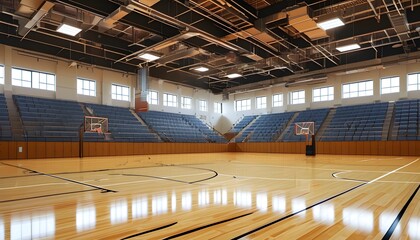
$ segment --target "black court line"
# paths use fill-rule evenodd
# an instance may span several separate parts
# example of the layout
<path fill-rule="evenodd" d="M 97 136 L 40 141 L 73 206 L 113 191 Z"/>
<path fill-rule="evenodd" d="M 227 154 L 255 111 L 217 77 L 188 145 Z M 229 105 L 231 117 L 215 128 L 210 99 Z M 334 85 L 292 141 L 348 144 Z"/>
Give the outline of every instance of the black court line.
<path fill-rule="evenodd" d="M 145 177 L 157 179 L 170 181 L 188 184 L 193 184 L 209 180 L 214 178 L 218 176 L 218 172 L 215 171 L 210 169 L 197 168 L 193 168 L 193 169 L 197 169 L 209 171 L 214 173 L 214 175 L 213 176 L 198 180 L 189 182 L 165 177 L 161 177 L 157 176 L 140 174 L 108 174 L 111 175 L 130 176 L 143 177 Z M 186 167 L 181 167 L 184 168 Z M 187 167 L 190 168 L 192 167 Z"/>
<path fill-rule="evenodd" d="M 255 212 L 250 212 L 252 213 L 249 213 L 238 216 L 224 220 L 209 224 L 199 227 L 183 232 L 167 237 L 162 240 L 165 240 L 172 239 L 180 237 L 197 231 L 207 228 L 217 225 L 227 222 L 235 220 L 252 214 Z"/>
<path fill-rule="evenodd" d="M 94 188 L 98 190 L 102 190 L 100 191 L 104 193 L 109 192 L 111 192 L 116 193 L 117 191 L 112 190 L 89 184 L 66 178 L 61 177 L 45 173 L 37 171 L 23 167 L 5 163 L 1 162 L 4 165 L 26 170 L 31 172 L 38 173 L 41 175 L 42 175 L 58 179 L 86 186 Z"/>
<path fill-rule="evenodd" d="M 242 234 L 236 237 L 232 238 L 232 240 L 236 240 L 244 237 L 254 233 L 272 225 L 273 225 L 287 219 L 310 209 L 316 206 L 331 200 L 347 193 L 354 190 L 367 184 L 368 183 L 363 183 L 358 185 L 347 190 L 332 196 L 314 204 L 296 212 L 294 212 L 288 215 L 281 218 L 268 223 L 257 228 Z"/>
<path fill-rule="evenodd" d="M 146 231 L 131 235 L 121 239 L 122 240 L 130 239 L 131 238 L 140 236 L 146 234 L 164 229 L 172 226 L 178 223 L 176 222 L 166 225 L 156 228 L 152 229 Z"/>
<path fill-rule="evenodd" d="M 79 193 L 93 191 L 97 191 L 97 189 L 87 189 L 89 190 L 84 190 L 68 192 L 52 194 L 36 196 L 32 197 L 21 198 L 15 199 L 6 200 L 0 201 L 0 203 L 5 203 L 18 201 L 29 200 L 41 198 L 57 196 L 71 194 L 75 193 Z"/>
<path fill-rule="evenodd" d="M 403 207 L 394 220 L 392 224 L 382 239 L 382 240 L 386 240 L 390 239 L 392 235 L 400 221 L 406 210 L 410 204 L 420 188 L 420 185 L 418 185 L 416 189 L 407 201 Z"/>
<path fill-rule="evenodd" d="M 341 173 L 341 171 L 337 172 L 332 173 L 332 177 L 336 178 L 337 179 L 347 180 L 352 181 L 361 182 L 368 183 L 369 181 L 357 179 L 348 178 L 344 178 L 336 176 L 336 174 Z"/>

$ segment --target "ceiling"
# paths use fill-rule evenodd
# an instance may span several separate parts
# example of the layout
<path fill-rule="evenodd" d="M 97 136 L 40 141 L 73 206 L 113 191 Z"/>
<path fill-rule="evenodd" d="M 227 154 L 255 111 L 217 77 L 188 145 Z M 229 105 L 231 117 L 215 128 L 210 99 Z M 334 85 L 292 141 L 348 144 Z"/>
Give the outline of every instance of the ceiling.
<path fill-rule="evenodd" d="M 292 82 L 305 74 L 328 73 L 328 69 L 393 56 L 402 58 L 420 50 L 420 0 L 350 0 L 346 1 L 328 0 L 296 0 L 292 1 L 278 0 L 118 0 L 97 0 L 93 1 L 79 0 L 0 0 L 0 43 L 67 59 L 71 62 L 94 65 L 135 74 L 139 68 L 148 68 L 150 76 L 213 91 L 217 93 L 252 84 L 256 87 L 273 79 L 287 79 Z M 317 23 L 334 15 L 341 17 L 345 25 L 326 31 L 318 27 Z M 55 31 L 63 23 L 81 28 L 81 32 L 73 37 Z M 340 52 L 335 48 L 349 41 L 357 41 L 362 48 L 346 52 Z M 138 56 L 144 53 L 156 53 L 162 58 L 149 62 L 142 60 Z M 231 73 L 239 73 L 243 76 L 232 79 L 225 76 Z M 193 69 L 200 66 L 208 68 L 208 72 L 199 72 Z"/>

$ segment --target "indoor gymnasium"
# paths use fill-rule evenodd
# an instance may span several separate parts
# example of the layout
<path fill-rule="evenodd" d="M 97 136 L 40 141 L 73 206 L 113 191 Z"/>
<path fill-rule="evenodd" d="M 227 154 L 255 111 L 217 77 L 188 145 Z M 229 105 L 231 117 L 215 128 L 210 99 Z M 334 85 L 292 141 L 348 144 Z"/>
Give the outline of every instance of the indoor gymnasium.
<path fill-rule="evenodd" d="M 420 239 L 420 0 L 414 0 L 149 0 L 0 0 L 0 239 L 266 239 Z"/>

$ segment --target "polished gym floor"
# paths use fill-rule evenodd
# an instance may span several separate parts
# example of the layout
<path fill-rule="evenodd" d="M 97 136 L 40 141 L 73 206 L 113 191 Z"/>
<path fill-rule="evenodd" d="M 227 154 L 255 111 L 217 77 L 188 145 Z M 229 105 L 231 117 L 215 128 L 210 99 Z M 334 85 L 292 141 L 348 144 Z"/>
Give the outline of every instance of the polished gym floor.
<path fill-rule="evenodd" d="M 211 153 L 200 154 L 146 155 L 142 156 L 0 161 L 0 239 L 390 239 L 420 239 L 420 158 L 412 157 L 322 155 L 310 157 L 300 154 Z"/>

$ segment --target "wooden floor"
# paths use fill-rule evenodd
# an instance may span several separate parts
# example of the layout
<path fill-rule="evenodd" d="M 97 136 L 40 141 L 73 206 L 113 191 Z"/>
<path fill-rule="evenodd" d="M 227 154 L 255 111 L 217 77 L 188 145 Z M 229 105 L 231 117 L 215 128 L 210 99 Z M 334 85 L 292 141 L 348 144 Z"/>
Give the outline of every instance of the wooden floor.
<path fill-rule="evenodd" d="M 235 153 L 210 154 L 185 154 L 73 159 L 58 159 L 14 161 L 0 161 L 0 239 L 214 239 L 380 239 L 388 237 L 392 239 L 420 239 L 420 168 L 420 160 L 415 157 L 352 156 L 319 155 L 315 157 L 307 157 L 303 155 Z"/>

